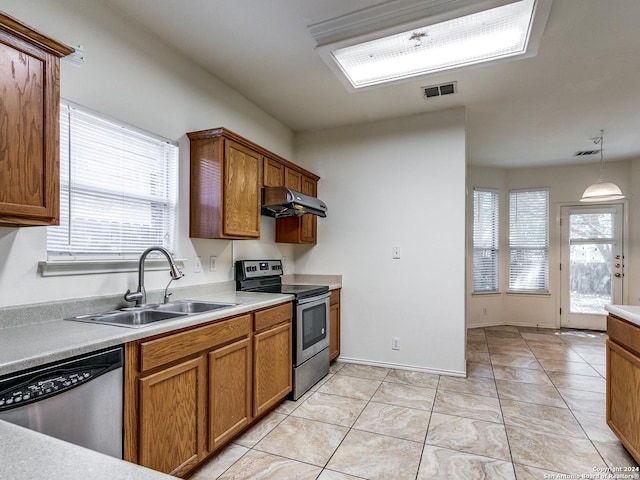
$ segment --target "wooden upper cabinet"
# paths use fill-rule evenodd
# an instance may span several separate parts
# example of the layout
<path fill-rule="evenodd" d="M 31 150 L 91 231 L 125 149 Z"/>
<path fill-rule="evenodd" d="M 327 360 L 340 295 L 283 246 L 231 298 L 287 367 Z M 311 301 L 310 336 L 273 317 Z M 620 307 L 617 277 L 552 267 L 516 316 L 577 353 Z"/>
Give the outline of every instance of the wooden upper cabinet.
<path fill-rule="evenodd" d="M 190 236 L 200 238 L 220 238 L 237 239 L 260 238 L 260 213 L 263 160 L 262 154 L 252 148 L 252 144 L 241 137 L 225 129 L 218 129 L 187 133 L 190 141 L 191 170 L 190 193 Z"/>
<path fill-rule="evenodd" d="M 74 49 L 45 36 L 13 18 L 0 12 L 0 89 L 2 96 L 0 103 L 0 225 L 19 226 L 42 225 L 56 225 L 59 221 L 59 58 L 73 53 Z"/>
<path fill-rule="evenodd" d="M 285 170 L 285 186 L 293 190 L 300 192 L 302 191 L 302 174 L 299 172 L 290 168 L 286 167 Z"/>
<path fill-rule="evenodd" d="M 265 157 L 264 161 L 264 165 L 263 186 L 268 187 L 280 187 L 285 185 L 285 168 L 283 164 L 277 161 L 267 157 Z"/>
<path fill-rule="evenodd" d="M 317 216 L 310 214 L 306 214 L 300 217 L 287 217 L 276 220 L 276 242 L 281 243 L 314 244 L 317 242 Z M 310 196 L 317 196 L 317 180 L 300 173 L 300 192 Z"/>

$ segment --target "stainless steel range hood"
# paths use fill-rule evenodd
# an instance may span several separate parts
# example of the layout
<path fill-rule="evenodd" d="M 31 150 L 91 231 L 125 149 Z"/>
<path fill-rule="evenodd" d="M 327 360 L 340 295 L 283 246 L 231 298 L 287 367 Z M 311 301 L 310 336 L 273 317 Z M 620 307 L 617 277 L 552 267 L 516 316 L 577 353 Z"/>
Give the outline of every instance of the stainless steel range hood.
<path fill-rule="evenodd" d="M 263 191 L 262 214 L 278 218 L 293 216 L 301 216 L 305 214 L 312 214 L 322 217 L 326 217 L 327 208 L 326 204 L 317 198 L 309 196 L 285 187 L 264 187 Z"/>

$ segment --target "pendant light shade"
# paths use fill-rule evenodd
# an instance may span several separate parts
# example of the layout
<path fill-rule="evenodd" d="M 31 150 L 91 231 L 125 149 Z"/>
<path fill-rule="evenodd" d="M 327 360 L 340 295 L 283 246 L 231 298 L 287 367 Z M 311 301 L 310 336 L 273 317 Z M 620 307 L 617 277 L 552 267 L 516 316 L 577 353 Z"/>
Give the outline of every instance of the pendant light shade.
<path fill-rule="evenodd" d="M 601 129 L 601 136 L 593 139 L 594 143 L 600 145 L 600 177 L 597 182 L 587 187 L 583 194 L 583 195 L 579 202 L 600 202 L 613 200 L 617 200 L 625 198 L 620 188 L 615 183 L 603 181 L 603 143 L 604 131 Z"/>

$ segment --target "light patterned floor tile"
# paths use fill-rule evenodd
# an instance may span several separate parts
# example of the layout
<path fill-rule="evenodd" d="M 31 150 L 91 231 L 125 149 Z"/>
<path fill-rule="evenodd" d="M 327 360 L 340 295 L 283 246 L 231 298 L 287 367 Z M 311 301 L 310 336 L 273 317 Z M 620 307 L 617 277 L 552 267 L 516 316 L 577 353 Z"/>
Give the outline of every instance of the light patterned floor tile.
<path fill-rule="evenodd" d="M 239 445 L 229 444 L 213 458 L 209 461 L 190 478 L 192 480 L 215 480 L 244 455 L 249 451 L 249 449 Z"/>
<path fill-rule="evenodd" d="M 635 468 L 638 468 L 638 464 L 631 456 L 619 441 L 613 442 L 593 442 L 596 448 L 607 464 L 610 468 L 615 469 L 621 468 L 624 470 L 616 470 L 620 478 L 624 478 L 621 474 L 627 473 L 628 474 L 636 474 L 636 479 L 640 477 L 640 472 Z M 625 472 L 625 467 L 629 469 Z"/>
<path fill-rule="evenodd" d="M 575 475 L 593 474 L 593 468 L 606 467 L 598 452 L 589 440 L 538 432 L 526 429 L 506 425 L 507 433 L 514 463 Z"/>
<path fill-rule="evenodd" d="M 422 443 L 409 441 L 352 429 L 337 450 L 327 465 L 328 469 L 372 480 L 414 480 L 417 473 L 423 446 Z"/>
<path fill-rule="evenodd" d="M 489 353 L 485 352 L 467 351 L 466 353 L 466 357 L 468 361 L 470 361 L 480 363 L 490 363 L 490 357 Z"/>
<path fill-rule="evenodd" d="M 555 360 L 544 358 L 538 358 L 539 362 L 545 371 L 550 372 L 557 372 L 578 375 L 593 376 L 598 377 L 599 375 L 597 371 L 590 365 L 585 362 L 574 362 L 562 360 Z"/>
<path fill-rule="evenodd" d="M 515 471 L 517 480 L 531 480 L 554 479 L 559 479 L 567 475 L 559 472 L 554 472 L 529 466 L 524 465 L 514 464 Z"/>
<path fill-rule="evenodd" d="M 361 478 L 338 472 L 327 469 L 324 469 L 320 475 L 317 480 L 361 480 Z"/>
<path fill-rule="evenodd" d="M 322 469 L 319 467 L 259 451 L 252 450 L 246 454 L 219 478 L 219 480 L 316 480 Z"/>
<path fill-rule="evenodd" d="M 603 378 L 590 376 L 568 374 L 559 372 L 552 372 L 548 375 L 557 388 L 567 388 L 577 390 L 602 393 L 606 393 L 606 382 Z"/>
<path fill-rule="evenodd" d="M 291 416 L 304 418 L 329 423 L 346 427 L 351 427 L 363 410 L 367 404 L 366 400 L 326 394 L 319 392 L 315 392 L 301 405 L 291 414 Z"/>
<path fill-rule="evenodd" d="M 358 399 L 369 400 L 377 390 L 381 383 L 380 381 L 347 376 L 336 374 L 317 390 L 324 393 L 354 398 Z"/>
<path fill-rule="evenodd" d="M 558 391 L 571 410 L 576 409 L 598 413 L 600 412 L 604 412 L 606 408 L 606 394 L 597 392 L 590 392 L 563 388 L 559 388 Z"/>
<path fill-rule="evenodd" d="M 389 372 L 389 368 L 383 368 L 374 366 L 354 364 L 346 364 L 339 372 L 338 374 L 374 380 L 383 380 Z"/>
<path fill-rule="evenodd" d="M 494 378 L 493 368 L 492 368 L 491 364 L 471 362 L 472 361 L 467 361 L 467 373 L 468 377 L 475 377 Z"/>
<path fill-rule="evenodd" d="M 287 416 L 274 411 L 270 413 L 254 426 L 235 440 L 234 443 L 250 448 L 254 446 L 257 443 L 287 417 Z"/>
<path fill-rule="evenodd" d="M 595 442 L 617 442 L 618 439 L 608 426 L 606 422 L 606 412 L 603 410 L 599 412 L 594 412 L 577 409 L 573 409 L 572 412 L 584 430 L 588 438 Z"/>
<path fill-rule="evenodd" d="M 474 395 L 463 394 L 455 392 L 448 392 L 439 390 L 436 395 L 433 411 L 439 413 L 459 416 L 488 421 L 502 423 L 503 419 L 499 402 L 497 398 Z"/>
<path fill-rule="evenodd" d="M 429 411 L 422 410 L 381 403 L 377 403 L 372 401 L 366 407 L 356 422 L 353 426 L 354 429 L 395 437 L 418 442 L 424 442 L 431 414 Z"/>
<path fill-rule="evenodd" d="M 506 366 L 518 368 L 524 368 L 542 370 L 542 368 L 535 357 L 527 357 L 511 355 L 491 355 L 491 362 L 493 366 Z"/>
<path fill-rule="evenodd" d="M 558 392 L 555 387 L 550 387 L 539 385 L 503 380 L 496 380 L 499 398 L 537 404 L 566 408 L 565 402 Z"/>
<path fill-rule="evenodd" d="M 289 416 L 259 442 L 253 449 L 320 466 L 324 466 L 348 432 L 347 428 L 320 422 Z"/>
<path fill-rule="evenodd" d="M 501 405 L 505 424 L 537 431 L 580 438 L 586 438 L 582 428 L 569 409 L 521 402 L 509 400 L 502 400 Z"/>
<path fill-rule="evenodd" d="M 524 348 L 520 346 L 502 345 L 492 345 L 489 349 L 489 353 L 492 355 L 504 355 L 521 356 L 525 357 L 534 358 L 533 352 L 528 348 Z"/>
<path fill-rule="evenodd" d="M 484 456 L 510 461 L 510 454 L 504 425 L 496 423 L 444 414 L 433 413 L 426 438 L 426 444 L 465 452 L 472 454 Z"/>
<path fill-rule="evenodd" d="M 455 377 L 448 377 L 442 376 L 438 388 L 439 390 L 450 391 L 484 396 L 497 397 L 497 392 L 494 380 L 490 378 L 474 377 L 463 378 Z"/>
<path fill-rule="evenodd" d="M 425 410 L 432 410 L 436 390 L 431 388 L 383 382 L 371 400 L 376 402 L 396 405 Z"/>
<path fill-rule="evenodd" d="M 396 369 L 392 369 L 385 378 L 385 382 L 396 383 L 418 386 L 422 387 L 437 388 L 440 377 L 439 375 L 423 372 Z"/>
<path fill-rule="evenodd" d="M 513 465 L 509 462 L 461 452 L 429 445 L 425 445 L 419 470 L 417 480 L 429 480 L 436 479 L 459 480 L 481 479 L 486 480 L 515 480 Z"/>
<path fill-rule="evenodd" d="M 507 380 L 517 382 L 526 383 L 549 386 L 550 387 L 554 386 L 546 372 L 540 370 L 530 369 L 526 369 L 513 367 L 494 365 L 493 370 L 494 376 L 496 380 Z"/>

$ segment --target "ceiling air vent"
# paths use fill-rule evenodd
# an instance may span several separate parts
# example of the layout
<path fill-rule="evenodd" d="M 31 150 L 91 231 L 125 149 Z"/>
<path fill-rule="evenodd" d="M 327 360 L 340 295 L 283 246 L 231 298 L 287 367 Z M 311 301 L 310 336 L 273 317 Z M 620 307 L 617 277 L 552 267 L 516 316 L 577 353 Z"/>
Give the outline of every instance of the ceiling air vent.
<path fill-rule="evenodd" d="M 445 84 L 435 85 L 424 87 L 422 87 L 423 93 L 426 98 L 429 98 L 454 94 L 457 93 L 457 83 L 457 81 L 446 83 Z"/>
<path fill-rule="evenodd" d="M 595 149 L 597 150 L 589 150 L 579 151 L 574 154 L 574 156 L 585 156 L 594 155 L 600 153 L 600 149 Z"/>

